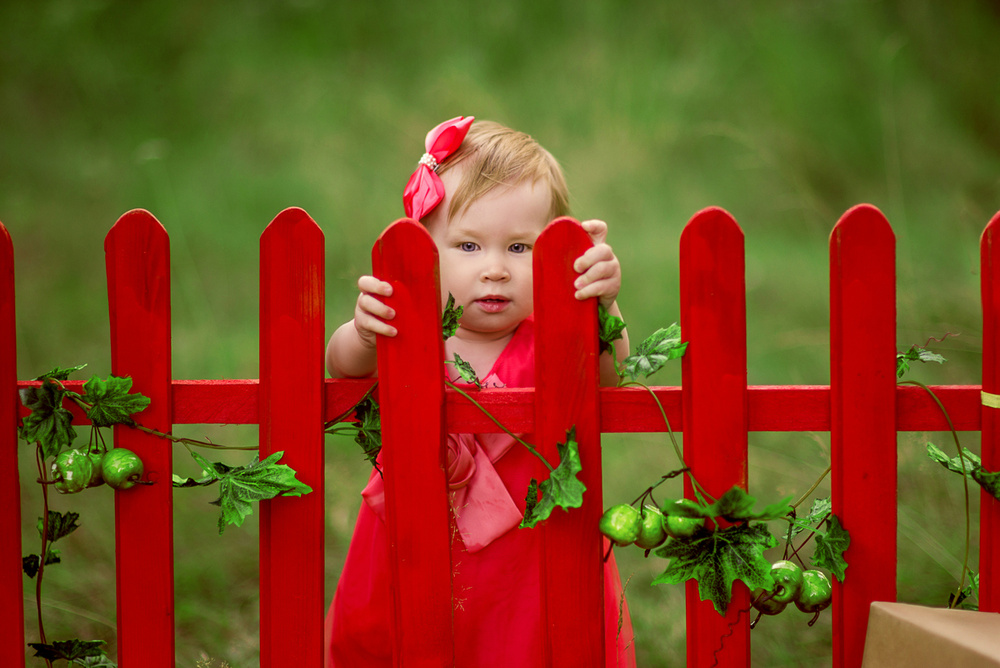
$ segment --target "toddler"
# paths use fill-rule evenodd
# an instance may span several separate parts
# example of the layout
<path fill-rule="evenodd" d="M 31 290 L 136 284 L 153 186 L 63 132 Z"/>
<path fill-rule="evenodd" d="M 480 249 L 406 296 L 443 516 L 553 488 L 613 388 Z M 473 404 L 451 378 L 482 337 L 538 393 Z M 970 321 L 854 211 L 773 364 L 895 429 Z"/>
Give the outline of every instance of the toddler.
<path fill-rule="evenodd" d="M 440 124 L 427 135 L 425 153 L 404 191 L 405 214 L 424 224 L 438 247 L 442 299 L 450 293 L 464 310 L 455 335 L 445 341 L 446 360 L 458 355 L 472 366 L 484 387 L 534 387 L 532 247 L 548 221 L 568 213 L 568 193 L 562 172 L 554 158 L 528 135 L 494 123 L 459 117 Z M 508 435 L 502 434 L 453 434 L 448 436 L 448 469 L 455 528 L 452 550 L 456 666 L 475 668 L 527 668 L 536 665 L 542 653 L 543 638 L 539 612 L 539 532 L 518 528 L 524 511 L 524 497 L 535 466 L 534 457 Z M 351 545 L 326 622 L 327 666 L 342 668 L 391 666 L 389 565 L 382 479 L 374 472 L 365 490 Z M 365 377 L 376 373 L 376 336 L 396 336 L 391 285 L 372 276 L 362 276 L 353 319 L 337 328 L 327 347 L 326 364 L 332 377 Z M 577 299 L 597 298 L 610 314 L 621 316 L 616 301 L 621 282 L 620 262 L 605 241 L 608 227 L 602 220 L 581 223 L 595 244 L 575 260 Z M 632 630 L 613 556 L 605 565 L 606 666 L 634 666 Z M 607 352 L 601 356 L 602 383 L 616 383 L 615 363 Z M 620 360 L 628 355 L 627 335 L 615 347 Z M 457 383 L 457 375 L 447 363 L 442 371 Z M 625 615 L 619 631 L 619 610 Z"/>

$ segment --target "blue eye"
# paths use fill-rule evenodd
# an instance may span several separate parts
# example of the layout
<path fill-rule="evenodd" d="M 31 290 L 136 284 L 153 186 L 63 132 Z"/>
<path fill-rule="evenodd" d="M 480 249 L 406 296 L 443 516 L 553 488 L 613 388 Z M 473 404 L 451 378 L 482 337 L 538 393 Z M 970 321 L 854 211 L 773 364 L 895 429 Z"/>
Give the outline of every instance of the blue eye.
<path fill-rule="evenodd" d="M 514 243 L 509 247 L 509 251 L 513 253 L 523 253 L 530 249 L 527 244 L 521 243 Z"/>
<path fill-rule="evenodd" d="M 467 252 L 472 252 L 478 249 L 478 246 L 475 242 L 462 242 L 459 246 L 460 249 Z"/>

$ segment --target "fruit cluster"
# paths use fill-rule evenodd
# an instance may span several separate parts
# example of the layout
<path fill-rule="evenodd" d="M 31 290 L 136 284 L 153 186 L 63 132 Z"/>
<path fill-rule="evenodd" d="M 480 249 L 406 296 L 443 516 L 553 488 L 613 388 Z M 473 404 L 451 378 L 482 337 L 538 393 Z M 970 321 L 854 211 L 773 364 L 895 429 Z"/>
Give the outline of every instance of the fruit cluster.
<path fill-rule="evenodd" d="M 754 592 L 753 606 L 763 614 L 772 615 L 780 613 L 792 602 L 802 612 L 817 614 L 829 606 L 832 599 L 832 586 L 830 581 L 822 571 L 811 569 L 806 571 L 791 561 L 783 560 L 772 564 L 771 573 L 775 583 L 775 588 L 769 592 L 762 590 Z"/>
<path fill-rule="evenodd" d="M 64 451 L 57 456 L 51 467 L 53 483 L 57 491 L 66 494 L 77 493 L 86 488 L 98 486 L 104 483 L 117 490 L 129 489 L 139 482 L 144 472 L 143 462 L 134 452 L 123 448 L 113 448 L 107 451 L 96 448 L 91 449 L 71 449 Z"/>
<path fill-rule="evenodd" d="M 668 506 L 665 513 L 655 506 L 645 504 L 641 510 L 627 504 L 618 504 L 610 508 L 601 516 L 599 530 L 614 543 L 619 546 L 634 544 L 642 549 L 649 550 L 659 546 L 669 537 L 681 539 L 692 537 L 704 524 L 704 518 L 670 512 L 673 506 Z M 672 504 L 679 507 L 693 502 L 683 499 Z"/>

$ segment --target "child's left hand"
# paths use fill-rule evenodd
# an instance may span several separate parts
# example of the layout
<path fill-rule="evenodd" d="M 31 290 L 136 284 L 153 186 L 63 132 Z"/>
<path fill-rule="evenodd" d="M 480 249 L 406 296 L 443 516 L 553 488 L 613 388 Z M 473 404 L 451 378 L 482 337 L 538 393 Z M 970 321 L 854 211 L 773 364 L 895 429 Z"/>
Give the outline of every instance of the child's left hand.
<path fill-rule="evenodd" d="M 616 299 L 621 287 L 621 269 L 619 261 L 611 248 L 605 241 L 607 234 L 607 224 L 600 220 L 588 220 L 581 223 L 582 227 L 590 236 L 594 245 L 579 257 L 573 265 L 575 270 L 580 273 L 574 284 L 576 290 L 575 297 L 582 300 L 592 297 L 597 297 L 601 305 L 610 310 Z"/>

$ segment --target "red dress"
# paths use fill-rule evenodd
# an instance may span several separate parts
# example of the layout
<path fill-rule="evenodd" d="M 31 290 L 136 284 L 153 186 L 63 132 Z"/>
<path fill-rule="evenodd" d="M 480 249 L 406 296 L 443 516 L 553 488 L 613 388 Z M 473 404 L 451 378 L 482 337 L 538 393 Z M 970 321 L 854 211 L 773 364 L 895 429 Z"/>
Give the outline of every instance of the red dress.
<path fill-rule="evenodd" d="M 539 531 L 517 528 L 524 510 L 524 496 L 535 469 L 534 455 L 504 434 L 449 435 L 449 477 L 457 531 L 452 544 L 453 584 L 455 599 L 455 665 L 464 668 L 530 668 L 539 664 L 543 646 L 539 609 Z M 388 540 L 385 526 L 381 478 L 374 473 L 365 491 L 348 554 L 326 620 L 326 668 L 379 668 L 392 666 L 390 634 L 391 603 Z M 605 564 L 605 603 L 606 667 L 634 667 L 633 633 L 627 605 L 620 606 L 624 617 L 619 631 L 619 602 L 623 592 L 613 555 Z M 534 385 L 533 322 L 530 318 L 521 324 L 483 382 L 486 387 L 530 387 Z"/>

